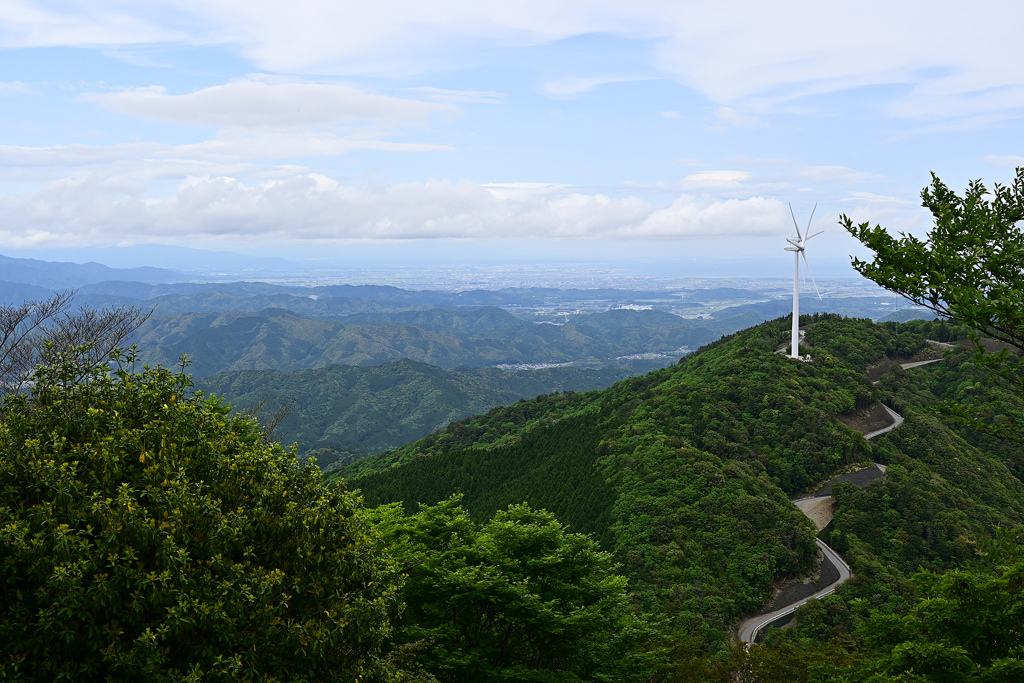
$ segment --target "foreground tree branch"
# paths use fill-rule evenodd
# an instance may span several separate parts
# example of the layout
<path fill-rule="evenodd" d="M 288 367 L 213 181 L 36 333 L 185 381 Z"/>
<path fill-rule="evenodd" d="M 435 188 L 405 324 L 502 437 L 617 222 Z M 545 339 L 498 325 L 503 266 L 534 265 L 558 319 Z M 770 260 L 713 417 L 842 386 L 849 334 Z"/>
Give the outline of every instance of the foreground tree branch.
<path fill-rule="evenodd" d="M 896 238 L 879 225 L 855 224 L 845 215 L 840 216 L 840 224 L 875 253 L 872 262 L 854 258 L 851 265 L 862 275 L 945 318 L 953 318 L 979 331 L 983 336 L 1002 343 L 1003 349 L 987 348 L 980 337 L 973 337 L 976 349 L 975 362 L 991 372 L 993 381 L 1022 395 L 1024 390 L 1024 279 L 1024 168 L 1017 168 L 1014 181 L 1008 185 L 995 184 L 991 193 L 979 179 L 971 182 L 963 196 L 956 194 L 932 173 L 932 183 L 922 191 L 922 203 L 934 216 L 934 225 L 924 241 L 903 232 Z M 1024 441 L 1024 426 L 990 422 L 984 415 L 1000 412 L 995 404 L 973 412 L 950 402 L 945 410 L 976 429 Z"/>
<path fill-rule="evenodd" d="M 33 380 L 37 366 L 68 362 L 75 370 L 74 382 L 81 381 L 95 368 L 106 361 L 113 350 L 124 345 L 134 331 L 149 318 L 152 312 L 125 306 L 114 308 L 95 309 L 82 307 L 76 311 L 70 310 L 75 291 L 55 293 L 47 300 L 0 306 L 0 396 L 21 393 Z"/>

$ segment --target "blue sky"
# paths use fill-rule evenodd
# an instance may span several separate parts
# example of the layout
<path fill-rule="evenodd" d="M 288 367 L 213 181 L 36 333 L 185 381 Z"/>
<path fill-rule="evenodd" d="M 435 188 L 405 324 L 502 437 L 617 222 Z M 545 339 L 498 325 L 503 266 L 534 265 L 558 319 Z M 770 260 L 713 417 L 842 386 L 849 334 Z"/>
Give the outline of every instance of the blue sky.
<path fill-rule="evenodd" d="M 858 246 L 835 225 L 838 213 L 921 234 L 929 225 L 917 199 L 932 170 L 957 189 L 973 178 L 1006 182 L 1024 161 L 1024 43 L 1019 38 L 1024 6 L 1005 2 L 776 2 L 472 1 L 172 0 L 6 0 L 0 10 L 0 251 L 161 243 L 303 257 L 343 254 L 371 242 L 374 254 L 477 259 L 628 258 L 686 262 L 708 274 L 730 259 L 774 259 L 786 275 L 785 236 L 792 234 L 787 201 L 804 222 L 817 202 L 816 228 L 827 230 L 808 251 L 838 271 Z"/>

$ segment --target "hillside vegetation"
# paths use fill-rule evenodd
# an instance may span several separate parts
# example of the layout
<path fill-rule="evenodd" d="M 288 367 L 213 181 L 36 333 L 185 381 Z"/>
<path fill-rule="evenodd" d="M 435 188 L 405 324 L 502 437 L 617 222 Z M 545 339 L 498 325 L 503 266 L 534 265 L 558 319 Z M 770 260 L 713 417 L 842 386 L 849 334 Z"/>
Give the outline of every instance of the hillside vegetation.
<path fill-rule="evenodd" d="M 0 592 L 0 677 L 11 679 L 209 680 L 552 681 L 903 681 L 911 668 L 932 680 L 1019 680 L 1022 670 L 1020 623 L 1024 573 L 1021 539 L 1008 530 L 1024 519 L 1024 485 L 1016 476 L 1019 448 L 961 426 L 929 407 L 952 395 L 965 405 L 993 405 L 984 370 L 964 346 L 947 348 L 941 363 L 905 371 L 893 362 L 936 353 L 925 337 L 956 338 L 964 331 L 928 323 L 883 325 L 828 315 L 804 318 L 810 363 L 779 355 L 789 329 L 783 319 L 722 339 L 677 364 L 597 391 L 547 394 L 460 421 L 414 444 L 351 464 L 344 471 L 374 509 L 339 488 L 325 489 L 318 468 L 298 464 L 293 453 L 268 444 L 251 419 L 231 418 L 223 402 L 190 392 L 188 377 L 161 369 L 133 372 L 136 359 L 116 354 L 114 373 L 96 367 L 82 380 L 73 359 L 42 367 L 30 392 L 5 398 L 0 425 L 0 556 L 9 589 Z M 835 594 L 799 608 L 792 628 L 769 630 L 764 646 L 736 647 L 732 636 L 738 620 L 771 600 L 782 583 L 817 573 L 814 526 L 789 500 L 845 467 L 874 460 L 888 465 L 886 477 L 864 489 L 835 484 L 836 517 L 821 534 L 848 559 L 855 576 Z M 904 414 L 904 425 L 871 444 L 841 421 L 881 400 Z M 1004 395 L 994 421 L 1020 419 L 1020 400 Z M 866 377 L 888 367 L 876 385 Z"/>
<path fill-rule="evenodd" d="M 499 308 L 435 309 L 405 313 L 380 313 L 337 320 L 302 316 L 283 309 L 269 309 L 258 312 L 192 313 L 166 317 L 155 316 L 138 331 L 141 356 L 146 363 L 173 366 L 183 353 L 195 359 L 190 369 L 197 378 L 228 370 L 259 369 L 290 370 L 340 364 L 367 366 L 405 358 L 449 369 L 464 366 L 488 367 L 505 364 L 548 364 L 583 362 L 592 365 L 622 364 L 627 356 L 647 353 L 664 354 L 676 360 L 687 348 L 695 348 L 721 335 L 719 328 L 658 311 L 613 311 L 575 316 L 565 324 L 540 324 L 519 320 Z"/>
<path fill-rule="evenodd" d="M 1020 460 L 1013 448 L 988 443 L 928 409 L 949 392 L 967 395 L 975 377 L 966 349 L 951 349 L 942 364 L 888 374 L 874 386 L 864 372 L 887 359 L 906 359 L 931 348 L 925 338 L 936 336 L 930 324 L 882 325 L 832 315 L 805 317 L 811 363 L 800 363 L 775 353 L 785 343 L 788 327 L 783 319 L 750 329 L 710 345 L 673 366 L 621 382 L 603 391 L 542 396 L 459 422 L 416 443 L 351 464 L 339 473 L 373 505 L 401 501 L 408 513 L 458 494 L 470 515 L 481 523 L 512 503 L 546 508 L 575 530 L 590 533 L 616 558 L 630 582 L 633 605 L 666 621 L 680 639 L 675 661 L 703 661 L 703 647 L 721 648 L 735 620 L 767 603 L 779 581 L 815 570 L 814 527 L 788 500 L 848 466 L 875 461 L 889 464 L 887 478 L 865 490 L 837 486 L 837 519 L 824 533 L 848 557 L 856 576 L 839 594 L 804 609 L 801 624 L 809 643 L 850 636 L 861 619 L 850 607 L 851 599 L 896 615 L 911 609 L 915 594 L 907 579 L 921 568 L 944 569 L 963 565 L 973 557 L 972 541 L 1024 520 L 1024 486 L 1010 471 Z M 873 445 L 838 419 L 879 401 L 892 405 L 907 418 L 902 427 Z"/>
<path fill-rule="evenodd" d="M 325 368 L 289 371 L 253 370 L 220 373 L 196 381 L 196 388 L 225 397 L 239 412 L 284 407 L 289 411 L 275 429 L 274 438 L 288 445 L 296 443 L 301 457 L 315 456 L 321 469 L 410 443 L 459 419 L 520 400 L 555 391 L 579 391 L 607 387 L 614 382 L 659 365 L 655 362 L 635 361 L 625 365 L 591 369 L 568 367 L 513 371 L 490 368 L 466 368 L 447 370 L 406 359 L 369 367 L 334 365 Z"/>

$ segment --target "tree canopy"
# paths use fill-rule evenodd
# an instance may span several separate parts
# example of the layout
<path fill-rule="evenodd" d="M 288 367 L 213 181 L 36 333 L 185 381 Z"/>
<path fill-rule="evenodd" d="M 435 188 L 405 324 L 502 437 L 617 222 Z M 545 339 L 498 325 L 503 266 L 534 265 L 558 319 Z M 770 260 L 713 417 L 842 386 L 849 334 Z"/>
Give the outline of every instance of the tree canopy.
<path fill-rule="evenodd" d="M 262 443 L 254 421 L 229 417 L 226 405 L 190 391 L 188 376 L 161 368 L 132 373 L 131 357 L 118 356 L 114 371 L 94 367 L 83 380 L 74 362 L 39 369 L 34 392 L 6 397 L 0 437 L 0 677 L 16 680 L 248 680 L 371 681 L 380 671 L 377 653 L 387 636 L 398 583 L 392 565 L 348 492 L 323 486 L 318 468 L 298 465 L 294 453 Z"/>
<path fill-rule="evenodd" d="M 397 624 L 397 642 L 422 644 L 418 664 L 443 682 L 636 680 L 651 664 L 642 653 L 631 652 L 641 639 L 650 638 L 653 630 L 629 608 L 625 578 L 616 574 L 610 553 L 600 551 L 596 542 L 588 536 L 567 532 L 550 512 L 533 510 L 526 504 L 509 506 L 480 527 L 471 520 L 456 496 L 406 516 L 400 503 L 381 507 L 373 517 L 407 579 L 402 595 L 406 610 Z"/>
<path fill-rule="evenodd" d="M 28 301 L 18 305 L 0 305 L 0 396 L 21 391 L 32 381 L 38 381 L 35 372 L 37 364 L 72 361 L 78 370 L 77 379 L 84 379 L 90 370 L 104 363 L 113 349 L 120 347 L 137 328 L 149 318 L 151 312 L 128 306 L 99 309 L 83 307 L 74 312 L 71 307 L 75 291 L 58 292 L 48 299 L 40 301 Z"/>
<path fill-rule="evenodd" d="M 995 379 L 1024 392 L 1024 365 L 1019 354 L 1024 344 L 1024 168 L 1017 168 L 1014 181 L 1008 185 L 994 184 L 991 193 L 980 180 L 972 181 L 961 197 L 932 173 L 932 184 L 921 191 L 922 203 L 934 216 L 934 225 L 924 240 L 905 233 L 896 238 L 878 224 L 873 227 L 867 222 L 856 225 L 844 214 L 839 223 L 875 253 L 873 261 L 853 260 L 853 267 L 867 278 L 946 318 L 952 318 L 976 329 L 985 336 L 1002 343 L 1004 347 L 994 354 L 995 346 L 978 344 L 978 360 L 994 372 Z M 980 410 L 969 414 L 954 403 L 946 408 L 977 428 L 1020 439 L 1024 437 L 1024 426 L 985 421 Z"/>

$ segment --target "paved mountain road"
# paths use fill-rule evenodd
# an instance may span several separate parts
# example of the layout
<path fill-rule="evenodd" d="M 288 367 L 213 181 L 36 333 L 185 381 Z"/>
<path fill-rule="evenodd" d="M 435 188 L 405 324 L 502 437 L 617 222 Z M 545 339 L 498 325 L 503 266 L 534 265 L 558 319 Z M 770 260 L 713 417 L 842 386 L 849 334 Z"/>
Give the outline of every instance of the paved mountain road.
<path fill-rule="evenodd" d="M 883 404 L 882 406 L 893 419 L 893 423 L 886 427 L 864 434 L 864 439 L 870 439 L 890 431 L 894 429 L 903 423 L 904 419 L 902 416 Z"/>
<path fill-rule="evenodd" d="M 824 554 L 823 563 L 828 562 L 839 571 L 839 579 L 822 590 L 773 612 L 766 614 L 744 624 L 739 633 L 739 638 L 741 642 L 751 643 L 755 641 L 759 632 L 767 625 L 794 612 L 798 608 L 811 599 L 818 599 L 834 592 L 837 587 L 849 579 L 852 575 L 849 567 L 836 552 L 820 540 L 816 539 L 817 544 Z"/>
<path fill-rule="evenodd" d="M 848 566 L 836 552 L 819 539 L 815 539 L 824 556 L 822 563 L 828 562 L 838 571 L 839 579 L 810 596 L 803 598 L 772 612 L 742 622 L 738 634 L 740 642 L 754 643 L 760 631 L 766 626 L 792 613 L 809 600 L 823 597 L 834 592 L 836 588 L 851 577 L 851 571 Z M 831 520 L 831 509 L 825 510 L 826 502 L 831 500 L 831 496 L 816 496 L 793 501 L 815 524 L 818 532 Z M 864 434 L 864 439 L 870 439 L 890 431 L 901 425 L 905 419 L 883 403 L 883 407 L 894 421 L 886 427 Z M 934 359 L 923 361 L 901 364 L 902 369 L 909 369 L 937 362 L 943 359 Z M 947 346 L 951 345 L 934 341 L 936 345 Z M 885 466 L 877 465 L 884 474 Z"/>

